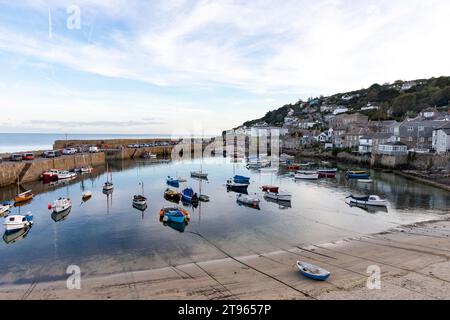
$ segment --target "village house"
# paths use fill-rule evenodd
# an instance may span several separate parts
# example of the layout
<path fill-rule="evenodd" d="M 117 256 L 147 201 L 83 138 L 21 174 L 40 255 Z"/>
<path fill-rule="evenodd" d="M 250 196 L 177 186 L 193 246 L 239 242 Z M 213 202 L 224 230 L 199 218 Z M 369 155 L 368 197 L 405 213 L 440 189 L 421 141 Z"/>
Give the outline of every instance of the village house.
<path fill-rule="evenodd" d="M 448 122 L 441 120 L 406 120 L 400 125 L 399 129 L 399 133 L 400 141 L 408 146 L 412 151 L 419 152 L 428 152 L 432 149 L 433 143 L 433 131 L 443 126 Z"/>
<path fill-rule="evenodd" d="M 361 137 L 365 136 L 369 133 L 367 127 L 354 127 L 350 129 L 344 134 L 343 144 L 342 142 L 344 148 L 347 148 L 358 149 Z"/>
<path fill-rule="evenodd" d="M 369 134 L 367 135 L 361 136 L 359 140 L 358 153 L 361 154 L 368 154 L 372 153 L 373 139 L 373 135 Z"/>
<path fill-rule="evenodd" d="M 450 122 L 434 130 L 433 131 L 433 149 L 438 153 L 445 153 L 450 151 Z"/>
<path fill-rule="evenodd" d="M 378 147 L 378 153 L 381 154 L 386 155 L 403 156 L 408 154 L 408 147 L 407 145 L 400 142 L 386 142 L 388 143 L 380 144 Z"/>
<path fill-rule="evenodd" d="M 381 132 L 377 132 L 373 134 L 372 139 L 372 153 L 378 153 L 379 147 L 379 145 L 388 143 L 389 142 L 397 142 L 398 138 L 390 133 Z"/>

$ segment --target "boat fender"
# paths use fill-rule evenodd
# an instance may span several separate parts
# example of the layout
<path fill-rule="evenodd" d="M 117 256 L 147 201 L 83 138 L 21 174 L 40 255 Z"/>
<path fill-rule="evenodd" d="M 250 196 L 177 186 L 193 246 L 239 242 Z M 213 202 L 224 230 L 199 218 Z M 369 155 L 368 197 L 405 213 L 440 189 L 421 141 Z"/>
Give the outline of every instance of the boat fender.
<path fill-rule="evenodd" d="M 53 206 L 51 206 L 53 205 L 49 203 L 48 206 L 48 210 L 51 210 Z"/>

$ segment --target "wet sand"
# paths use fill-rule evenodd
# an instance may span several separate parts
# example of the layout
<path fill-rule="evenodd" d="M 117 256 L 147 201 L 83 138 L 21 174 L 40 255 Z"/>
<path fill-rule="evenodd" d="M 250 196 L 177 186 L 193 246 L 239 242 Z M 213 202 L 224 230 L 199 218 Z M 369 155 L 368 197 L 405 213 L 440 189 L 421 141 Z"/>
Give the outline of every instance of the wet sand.
<path fill-rule="evenodd" d="M 243 257 L 227 257 L 225 252 L 220 252 L 224 259 L 185 264 L 157 269 L 123 273 L 91 278 L 82 278 L 81 290 L 67 290 L 65 281 L 0 287 L 0 299 L 450 299 L 450 219 L 442 221 L 427 222 L 397 228 L 378 234 L 356 237 L 331 243 L 292 248 L 293 249 Z M 295 264 L 298 259 L 319 265 L 331 271 L 332 275 L 327 282 L 317 282 L 304 278 L 297 270 Z M 381 290 L 369 290 L 366 286 L 368 277 L 367 268 L 375 264 L 381 268 Z"/>

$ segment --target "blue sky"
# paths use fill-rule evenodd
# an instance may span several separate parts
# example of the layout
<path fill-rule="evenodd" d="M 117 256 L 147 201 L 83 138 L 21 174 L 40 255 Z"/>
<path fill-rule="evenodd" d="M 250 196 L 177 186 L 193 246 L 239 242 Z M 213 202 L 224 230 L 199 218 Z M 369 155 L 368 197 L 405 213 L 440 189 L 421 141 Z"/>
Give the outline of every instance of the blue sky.
<path fill-rule="evenodd" d="M 196 131 L 214 134 L 265 114 L 269 110 L 310 96 L 325 95 L 369 86 L 373 83 L 445 75 L 450 75 L 448 55 L 450 45 L 448 41 L 450 2 L 445 0 L 419 1 L 415 0 L 379 1 L 289 1 L 212 1 L 164 0 L 158 1 L 92 0 L 40 0 L 0 1 L 0 106 L 2 113 L 0 124 L 2 132 L 135 133 L 171 133 Z M 66 11 L 73 4 L 80 10 L 80 29 L 69 29 L 66 24 L 72 13 Z"/>

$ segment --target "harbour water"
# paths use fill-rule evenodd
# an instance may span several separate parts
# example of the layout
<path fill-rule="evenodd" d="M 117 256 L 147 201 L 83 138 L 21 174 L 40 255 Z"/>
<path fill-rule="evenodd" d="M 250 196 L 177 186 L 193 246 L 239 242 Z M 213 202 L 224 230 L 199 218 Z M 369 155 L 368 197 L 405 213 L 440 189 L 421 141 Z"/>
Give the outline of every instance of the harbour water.
<path fill-rule="evenodd" d="M 336 179 L 325 179 L 317 181 L 296 181 L 283 171 L 273 174 L 261 174 L 255 170 L 247 170 L 243 164 L 234 164 L 221 159 L 205 159 L 202 164 L 203 171 L 209 174 L 209 179 L 200 184 L 198 180 L 190 178 L 190 171 L 199 170 L 201 164 L 199 160 L 165 163 L 133 160 L 109 163 L 115 187 L 111 195 L 102 194 L 102 184 L 107 180 L 105 168 L 96 168 L 92 174 L 83 176 L 64 184 L 44 185 L 40 182 L 26 184 L 25 188 L 32 188 L 36 195 L 32 202 L 22 207 L 13 208 L 12 214 L 31 211 L 34 215 L 34 226 L 25 234 L 15 240 L 6 236 L 0 242 L 0 288 L 12 284 L 65 279 L 67 267 L 71 265 L 79 265 L 83 276 L 110 274 L 135 270 L 143 270 L 223 258 L 223 251 L 235 256 L 243 256 L 288 249 L 300 245 L 327 242 L 353 236 L 379 232 L 400 225 L 441 218 L 448 213 L 450 202 L 448 192 L 399 177 L 391 173 L 372 172 L 373 184 L 364 185 L 352 180 L 346 180 L 342 169 Z M 187 178 L 187 183 L 181 183 L 179 190 L 190 185 L 196 192 L 201 187 L 202 193 L 210 196 L 211 202 L 200 204 L 197 208 L 186 207 L 191 213 L 191 220 L 184 230 L 176 229 L 159 221 L 159 209 L 171 204 L 163 198 L 167 175 Z M 226 191 L 225 182 L 236 173 L 252 177 L 248 192 L 262 199 L 260 209 L 239 206 L 236 202 L 236 193 Z M 389 203 L 387 210 L 367 210 L 347 205 L 344 198 L 351 194 L 377 194 L 388 199 Z M 259 187 L 265 184 L 273 184 L 293 194 L 291 207 L 265 201 Z M 66 217 L 53 217 L 47 206 L 60 196 L 70 197 L 75 205 Z M 140 181 L 144 182 L 144 195 L 149 198 L 147 211 L 142 212 L 133 208 L 131 202 L 132 196 L 141 192 Z M 0 189 L 0 201 L 8 200 L 16 194 L 16 188 L 12 187 Z M 94 197 L 82 204 L 81 195 L 84 190 L 91 190 Z"/>
<path fill-rule="evenodd" d="M 101 139 L 137 139 L 167 137 L 167 135 L 151 134 L 143 134 L 139 135 L 127 134 L 67 134 L 61 133 L 0 133 L 0 153 L 6 153 L 41 150 L 51 150 L 53 145 L 54 141 L 59 140 L 71 139 L 75 140 L 82 139 L 80 140 Z"/>

